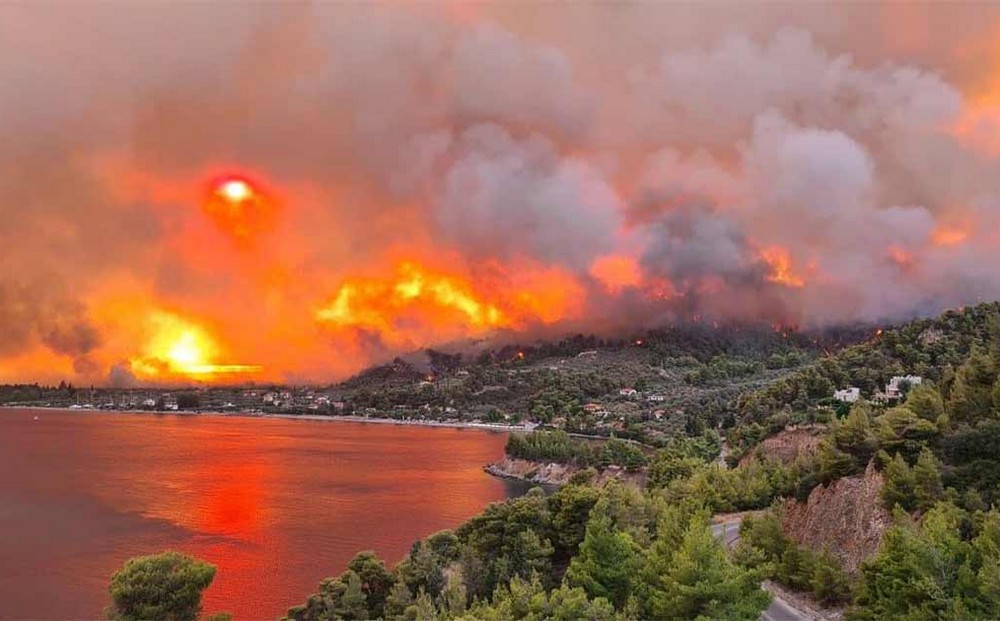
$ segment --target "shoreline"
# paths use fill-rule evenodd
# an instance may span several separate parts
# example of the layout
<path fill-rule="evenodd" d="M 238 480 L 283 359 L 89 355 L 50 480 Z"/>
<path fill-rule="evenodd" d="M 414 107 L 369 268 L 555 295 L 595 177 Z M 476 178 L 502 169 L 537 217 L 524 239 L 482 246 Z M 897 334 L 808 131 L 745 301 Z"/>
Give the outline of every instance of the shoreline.
<path fill-rule="evenodd" d="M 206 416 L 222 418 L 258 418 L 313 421 L 320 422 L 347 422 L 365 424 L 388 424 L 402 426 L 440 427 L 444 428 L 473 429 L 501 432 L 529 432 L 533 430 L 524 426 L 487 423 L 380 418 L 350 415 L 344 416 L 335 416 L 316 414 L 302 414 L 262 413 L 241 411 L 233 412 L 205 411 L 166 411 L 134 410 L 111 410 L 42 406 L 0 405 L 0 410 L 36 410 L 69 413 L 80 413 L 113 415 L 118 414 L 128 414 L 158 416 Z"/>

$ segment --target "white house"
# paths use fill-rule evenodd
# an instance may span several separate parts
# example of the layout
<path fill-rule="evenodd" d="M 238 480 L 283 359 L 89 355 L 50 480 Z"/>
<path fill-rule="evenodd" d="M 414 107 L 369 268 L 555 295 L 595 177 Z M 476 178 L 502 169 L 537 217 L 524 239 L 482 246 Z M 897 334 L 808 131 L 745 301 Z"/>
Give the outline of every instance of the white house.
<path fill-rule="evenodd" d="M 852 403 L 857 402 L 860 398 L 860 388 L 852 386 L 842 390 L 835 391 L 833 398 L 836 400 L 847 403 Z"/>
<path fill-rule="evenodd" d="M 664 395 L 652 394 L 647 397 L 647 401 L 652 402 L 662 402 L 666 401 L 666 396 Z"/>
<path fill-rule="evenodd" d="M 886 396 L 890 399 L 900 399 L 903 395 L 903 387 L 913 387 L 922 384 L 922 377 L 913 375 L 907 375 L 905 376 L 895 376 L 891 378 L 885 389 Z"/>
<path fill-rule="evenodd" d="M 623 388 L 619 390 L 619 395 L 631 398 L 638 395 L 638 391 L 632 388 Z"/>

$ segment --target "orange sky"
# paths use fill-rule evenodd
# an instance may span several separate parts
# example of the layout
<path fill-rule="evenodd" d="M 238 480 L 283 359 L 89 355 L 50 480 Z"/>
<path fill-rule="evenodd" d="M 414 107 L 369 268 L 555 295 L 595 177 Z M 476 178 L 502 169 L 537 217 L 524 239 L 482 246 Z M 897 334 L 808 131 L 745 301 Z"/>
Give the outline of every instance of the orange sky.
<path fill-rule="evenodd" d="M 910 4 L 696 5 L 454 6 L 450 11 L 390 2 L 378 5 L 255 6 L 237 15 L 221 6 L 87 7 L 2 6 L 0 12 L 0 145 L 0 382 L 37 381 L 127 385 L 182 382 L 331 381 L 398 354 L 430 346 L 463 347 L 579 331 L 624 332 L 690 316 L 803 324 L 905 317 L 1000 296 L 1000 273 L 991 266 L 1000 229 L 1000 6 Z"/>

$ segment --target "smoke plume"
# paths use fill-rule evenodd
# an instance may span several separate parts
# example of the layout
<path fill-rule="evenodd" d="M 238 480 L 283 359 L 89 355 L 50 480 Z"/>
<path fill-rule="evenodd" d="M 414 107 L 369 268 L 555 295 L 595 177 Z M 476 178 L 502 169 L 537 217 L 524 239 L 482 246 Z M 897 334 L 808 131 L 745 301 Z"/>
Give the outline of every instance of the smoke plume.
<path fill-rule="evenodd" d="M 470 338 L 525 338 L 574 330 L 615 332 L 693 318 L 811 324 L 902 319 L 1000 296 L 1000 271 L 993 266 L 1000 217 L 1000 7 L 885 4 L 773 6 L 734 4 L 425 5 L 379 4 L 257 5 L 240 9 L 219 5 L 82 6 L 4 5 L 0 12 L 0 381 L 71 378 L 125 385 L 157 381 L 329 380 L 406 350 Z"/>

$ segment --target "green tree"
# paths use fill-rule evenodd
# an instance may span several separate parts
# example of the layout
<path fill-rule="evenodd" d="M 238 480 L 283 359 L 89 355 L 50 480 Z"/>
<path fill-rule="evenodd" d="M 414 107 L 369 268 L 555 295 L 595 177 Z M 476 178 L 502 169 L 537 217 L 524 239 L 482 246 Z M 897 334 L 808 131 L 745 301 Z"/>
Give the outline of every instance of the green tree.
<path fill-rule="evenodd" d="M 814 557 L 811 585 L 813 593 L 819 601 L 827 605 L 835 605 L 849 601 L 851 594 L 851 584 L 849 576 L 845 573 L 836 559 L 827 552 Z"/>
<path fill-rule="evenodd" d="M 939 390 L 934 385 L 927 383 L 923 383 L 911 389 L 907 396 L 905 406 L 915 413 L 921 418 L 935 424 L 944 413 L 944 400 Z"/>
<path fill-rule="evenodd" d="M 995 612 L 1000 611 L 1000 513 L 995 509 L 984 515 L 979 527 L 979 533 L 973 541 L 973 545 L 979 557 L 980 565 L 977 576 L 984 597 L 990 610 Z"/>
<path fill-rule="evenodd" d="M 718 619 L 754 621 L 769 604 L 771 596 L 760 588 L 758 576 L 754 572 L 735 565 L 728 559 L 725 548 L 712 534 L 707 522 L 707 513 L 697 512 L 688 519 L 684 532 L 669 525 L 660 534 L 661 539 L 654 545 L 647 560 L 647 575 L 650 580 L 646 587 L 646 601 L 648 617 L 659 619 L 694 619 L 703 620 Z"/>
<path fill-rule="evenodd" d="M 171 621 L 195 621 L 200 614 L 202 593 L 211 584 L 217 569 L 212 565 L 178 552 L 170 551 L 154 555 L 134 558 L 127 561 L 122 569 L 112 576 L 109 588 L 112 603 L 107 616 L 116 621 L 144 621 L 152 619 L 161 619 Z"/>
<path fill-rule="evenodd" d="M 925 420 L 908 407 L 903 406 L 891 408 L 878 419 L 878 437 L 881 448 L 890 454 L 900 453 L 910 462 L 914 461 L 919 453 L 924 448 L 936 438 L 939 431 L 935 423 Z"/>
<path fill-rule="evenodd" d="M 996 609 L 985 596 L 978 579 L 979 568 L 971 544 L 963 540 L 961 534 L 965 527 L 966 515 L 952 504 L 939 504 L 929 511 L 920 525 L 904 514 L 896 512 L 897 525 L 887 531 L 880 552 L 862 566 L 862 578 L 856 605 L 850 612 L 849 618 L 858 621 L 942 621 L 954 619 L 973 621 L 995 619 Z"/>
<path fill-rule="evenodd" d="M 941 464 L 930 449 L 925 448 L 920 454 L 912 470 L 914 481 L 914 492 L 916 509 L 927 510 L 942 498 L 944 493 L 941 474 Z"/>
<path fill-rule="evenodd" d="M 884 471 L 885 483 L 882 492 L 882 498 L 884 505 L 890 509 L 897 505 L 908 511 L 912 511 L 916 505 L 916 479 L 911 469 L 902 456 L 897 453 L 888 463 Z"/>
<path fill-rule="evenodd" d="M 986 354 L 979 350 L 974 350 L 956 372 L 955 379 L 950 391 L 948 410 L 954 421 L 968 422 L 984 416 L 994 416 L 993 387 L 997 377 L 996 369 L 993 360 Z"/>
<path fill-rule="evenodd" d="M 386 600 L 384 607 L 384 614 L 387 621 L 404 621 L 406 618 L 406 613 L 410 606 L 414 605 L 414 597 L 404 582 L 397 580 L 392 586 Z"/>
<path fill-rule="evenodd" d="M 590 597 L 601 597 L 611 601 L 617 608 L 621 608 L 632 591 L 634 579 L 641 564 L 638 548 L 630 535 L 615 528 L 610 517 L 606 515 L 607 503 L 603 499 L 595 508 L 591 518 L 587 525 L 584 539 L 579 550 L 579 554 L 572 559 L 566 574 L 567 583 L 571 586 L 583 588 Z"/>
<path fill-rule="evenodd" d="M 372 616 L 376 618 L 383 616 L 385 603 L 394 582 L 393 576 L 388 572 L 383 561 L 379 559 L 373 551 L 366 551 L 357 554 L 348 565 L 348 569 L 353 572 L 359 577 L 362 590 L 366 597 L 367 606 Z"/>
<path fill-rule="evenodd" d="M 849 415 L 833 428 L 833 435 L 837 448 L 854 456 L 859 467 L 863 468 L 874 454 L 878 447 L 878 441 L 875 431 L 872 415 L 871 408 L 868 404 L 859 402 L 852 407 Z"/>

